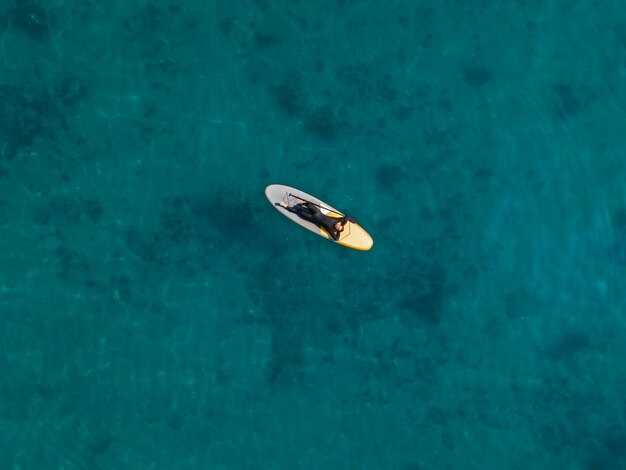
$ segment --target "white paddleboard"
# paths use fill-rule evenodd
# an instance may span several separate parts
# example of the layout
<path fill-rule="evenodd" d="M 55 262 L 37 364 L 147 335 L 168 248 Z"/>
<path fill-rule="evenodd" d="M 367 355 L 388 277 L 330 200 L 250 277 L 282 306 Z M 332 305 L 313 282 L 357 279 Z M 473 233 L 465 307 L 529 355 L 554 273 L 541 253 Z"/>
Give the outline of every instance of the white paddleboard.
<path fill-rule="evenodd" d="M 271 204 L 280 212 L 294 222 L 310 231 L 327 239 L 334 241 L 330 235 L 324 230 L 312 223 L 302 219 L 295 214 L 274 204 L 284 202 L 290 206 L 293 206 L 298 198 L 312 202 L 319 206 L 322 213 L 331 217 L 344 217 L 341 212 L 317 198 L 305 192 L 289 186 L 274 184 L 267 187 L 265 191 L 266 196 Z M 373 245 L 373 241 L 370 235 L 361 227 L 356 223 L 348 222 L 341 233 L 339 239 L 335 242 L 347 247 L 359 250 L 369 250 Z"/>

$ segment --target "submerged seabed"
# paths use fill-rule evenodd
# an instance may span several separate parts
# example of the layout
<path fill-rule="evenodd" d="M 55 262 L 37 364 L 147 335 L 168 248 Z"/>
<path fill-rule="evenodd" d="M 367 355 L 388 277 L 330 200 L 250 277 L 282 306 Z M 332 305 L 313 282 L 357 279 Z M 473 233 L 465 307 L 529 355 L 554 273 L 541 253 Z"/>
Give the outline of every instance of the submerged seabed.
<path fill-rule="evenodd" d="M 322 468 L 353 469 L 617 468 L 626 466 L 625 354 L 626 194 L 625 186 L 626 12 L 621 2 L 563 1 L 480 2 L 476 1 L 406 2 L 338 1 L 18 2 L 1 6 L 0 151 L 0 459 L 7 468 L 166 468 Z M 272 182 L 296 186 L 359 218 L 376 242 L 372 251 L 361 253 L 331 244 L 280 217 L 264 198 L 263 189 Z"/>

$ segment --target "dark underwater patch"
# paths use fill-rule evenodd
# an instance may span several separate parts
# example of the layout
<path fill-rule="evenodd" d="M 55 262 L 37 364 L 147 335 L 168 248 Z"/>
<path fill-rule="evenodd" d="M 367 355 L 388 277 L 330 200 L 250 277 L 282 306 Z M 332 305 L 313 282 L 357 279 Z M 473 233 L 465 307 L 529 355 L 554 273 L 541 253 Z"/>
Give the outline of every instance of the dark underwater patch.
<path fill-rule="evenodd" d="M 315 109 L 307 113 L 305 127 L 310 133 L 324 141 L 332 141 L 338 136 L 339 132 L 334 111 L 331 106 L 327 105 Z"/>
<path fill-rule="evenodd" d="M 553 92 L 555 93 L 558 99 L 557 107 L 557 111 L 560 117 L 570 117 L 578 114 L 582 108 L 582 100 L 576 93 L 572 85 L 560 83 L 555 83 L 552 87 Z"/>
<path fill-rule="evenodd" d="M 12 158 L 20 149 L 30 146 L 39 138 L 44 135 L 48 123 L 56 112 L 54 104 L 46 91 L 30 93 L 23 87 L 8 85 L 0 85 L 0 99 L 3 111 L 0 115 L 0 138 L 8 144 L 9 148 L 8 157 Z"/>
<path fill-rule="evenodd" d="M 306 98 L 293 84 L 287 83 L 283 83 L 272 88 L 271 93 L 280 110 L 288 116 L 293 117 L 304 115 L 306 108 Z"/>
<path fill-rule="evenodd" d="M 302 343 L 303 337 L 298 325 L 297 321 L 286 318 L 277 318 L 275 314 L 271 314 L 270 325 L 272 333 L 271 349 L 272 349 L 271 357 L 266 366 L 266 377 L 268 385 L 272 387 L 291 384 L 294 380 L 303 376 L 303 370 L 305 363 L 302 347 Z M 289 292 L 278 294 L 282 297 L 289 296 Z"/>
<path fill-rule="evenodd" d="M 479 88 L 490 82 L 493 76 L 493 73 L 487 69 L 480 66 L 472 65 L 464 68 L 463 74 L 466 84 L 474 88 Z"/>
<path fill-rule="evenodd" d="M 439 426 L 443 428 L 447 427 L 449 423 L 450 419 L 450 413 L 438 407 L 434 406 L 428 410 L 425 418 L 425 422 L 429 425 Z"/>
<path fill-rule="evenodd" d="M 152 262 L 156 261 L 159 257 L 159 251 L 153 237 L 147 236 L 136 230 L 132 229 L 125 232 L 125 241 L 127 249 L 143 261 Z"/>
<path fill-rule="evenodd" d="M 391 74 L 385 74 L 384 76 L 375 81 L 375 95 L 380 101 L 385 102 L 394 102 L 398 96 L 398 92 L 393 83 L 393 78 Z"/>
<path fill-rule="evenodd" d="M 10 18 L 10 22 L 14 28 L 37 42 L 42 42 L 49 36 L 49 20 L 47 12 L 41 6 L 36 3 L 31 3 L 27 1 L 16 0 L 17 6 L 10 9 L 7 16 Z"/>
<path fill-rule="evenodd" d="M 37 208 L 33 211 L 32 220 L 36 225 L 44 226 L 49 224 L 51 219 L 51 214 L 49 211 L 42 208 Z"/>
<path fill-rule="evenodd" d="M 414 114 L 414 108 L 408 105 L 401 105 L 394 110 L 394 114 L 395 118 L 399 121 L 405 121 L 411 118 Z"/>
<path fill-rule="evenodd" d="M 84 202 L 86 206 L 86 212 L 90 219 L 94 222 L 98 222 L 101 218 L 103 214 L 103 206 L 101 202 L 94 200 L 86 200 Z"/>
<path fill-rule="evenodd" d="M 64 78 L 61 84 L 59 92 L 59 97 L 64 104 L 69 107 L 74 107 L 76 103 L 85 98 L 88 94 L 88 88 L 86 83 L 75 77 L 69 76 Z"/>
<path fill-rule="evenodd" d="M 553 343 L 546 351 L 549 357 L 556 360 L 562 360 L 567 359 L 589 348 L 591 344 L 591 340 L 589 335 L 582 331 L 572 331 L 564 334 Z"/>
<path fill-rule="evenodd" d="M 297 378 L 302 376 L 301 370 L 304 364 L 304 360 L 302 352 L 300 348 L 295 348 L 291 350 L 285 350 L 281 347 L 274 351 L 272 356 L 267 365 L 266 374 L 268 384 L 272 387 L 280 385 L 287 385 Z"/>
<path fill-rule="evenodd" d="M 64 246 L 60 246 L 54 251 L 61 265 L 61 270 L 58 274 L 59 277 L 63 279 L 83 279 L 85 275 L 87 275 L 91 269 L 88 263 L 84 261 L 77 251 L 72 248 Z"/>
<path fill-rule="evenodd" d="M 328 332 L 334 335 L 338 335 L 342 333 L 343 332 L 343 328 L 341 323 L 337 317 L 333 316 L 329 316 L 327 320 L 327 322 L 326 327 Z"/>
<path fill-rule="evenodd" d="M 377 184 L 380 190 L 390 191 L 396 188 L 406 177 L 405 171 L 398 165 L 393 165 L 385 163 L 378 167 L 375 174 Z"/>
<path fill-rule="evenodd" d="M 164 198 L 162 202 L 162 208 L 160 212 L 161 224 L 161 232 L 170 240 L 177 245 L 183 246 L 188 244 L 193 230 L 192 225 L 190 202 L 185 198 L 180 196 Z"/>
<path fill-rule="evenodd" d="M 626 235 L 626 208 L 620 208 L 614 212 L 612 218 L 612 222 L 615 232 L 622 236 Z"/>
<path fill-rule="evenodd" d="M 103 206 L 99 201 L 93 200 L 87 200 L 81 197 L 65 196 L 58 196 L 50 199 L 45 207 L 34 207 L 31 218 L 33 222 L 38 225 L 59 224 L 72 224 L 80 222 L 84 220 L 84 215 L 87 214 L 88 218 L 93 222 L 97 222 L 101 219 L 103 212 Z"/>
<path fill-rule="evenodd" d="M 626 266 L 626 244 L 618 242 L 613 245 L 610 254 L 612 258 L 618 265 L 622 266 Z"/>
<path fill-rule="evenodd" d="M 274 35 L 267 33 L 263 33 L 259 31 L 255 31 L 253 35 L 253 45 L 256 50 L 260 50 L 268 48 L 275 45 L 279 42 L 278 38 Z"/>
<path fill-rule="evenodd" d="M 614 432 L 610 433 L 603 438 L 601 442 L 600 447 L 595 450 L 592 456 L 586 463 L 587 470 L 600 470 L 619 469 L 626 468 L 626 433 L 622 430 L 617 430 Z"/>
<path fill-rule="evenodd" d="M 61 217 L 66 222 L 75 223 L 80 221 L 83 213 L 80 200 L 73 197 L 54 197 L 50 203 L 50 210 Z"/>
<path fill-rule="evenodd" d="M 541 312 L 542 308 L 541 302 L 534 296 L 531 290 L 524 288 L 518 288 L 507 293 L 504 297 L 504 304 L 506 315 L 509 319 L 513 320 L 523 318 L 529 316 L 536 315 Z"/>
<path fill-rule="evenodd" d="M 132 40 L 136 39 L 140 36 L 144 35 L 153 34 L 162 26 L 169 16 L 153 5 L 146 5 L 138 12 L 123 22 L 124 27 L 127 39 Z"/>
<path fill-rule="evenodd" d="M 407 291 L 401 298 L 398 303 L 399 307 L 408 312 L 414 317 L 427 323 L 435 325 L 440 322 L 443 311 L 445 292 L 446 275 L 444 270 L 438 266 L 434 265 L 421 272 L 412 274 L 405 277 L 402 282 L 407 286 Z"/>
<path fill-rule="evenodd" d="M 423 129 L 423 133 L 425 144 L 429 146 L 444 146 L 454 142 L 458 139 L 455 134 L 451 129 L 441 129 L 434 127 Z"/>
<path fill-rule="evenodd" d="M 122 303 L 129 304 L 133 301 L 133 293 L 132 286 L 131 282 L 129 278 L 125 276 L 111 276 L 110 282 L 111 290 L 111 295 L 113 299 L 121 301 Z"/>

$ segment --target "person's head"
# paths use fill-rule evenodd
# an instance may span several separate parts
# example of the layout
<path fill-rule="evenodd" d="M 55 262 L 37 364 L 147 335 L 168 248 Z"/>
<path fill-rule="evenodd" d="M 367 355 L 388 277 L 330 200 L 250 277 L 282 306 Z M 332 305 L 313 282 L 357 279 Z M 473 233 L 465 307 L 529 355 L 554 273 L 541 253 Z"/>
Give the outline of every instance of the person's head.
<path fill-rule="evenodd" d="M 337 231 L 340 232 L 344 230 L 344 223 L 341 221 L 337 221 L 334 226 Z"/>

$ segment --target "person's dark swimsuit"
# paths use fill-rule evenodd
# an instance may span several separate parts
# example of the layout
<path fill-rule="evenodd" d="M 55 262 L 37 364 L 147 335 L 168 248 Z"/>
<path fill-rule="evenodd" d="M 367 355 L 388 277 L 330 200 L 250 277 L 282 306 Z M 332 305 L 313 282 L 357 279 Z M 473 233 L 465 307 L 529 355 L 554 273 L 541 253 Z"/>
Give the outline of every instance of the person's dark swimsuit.
<path fill-rule="evenodd" d="M 340 232 L 335 229 L 335 224 L 340 221 L 343 225 L 348 221 L 347 217 L 336 218 L 328 216 L 322 213 L 316 205 L 305 202 L 301 204 L 297 204 L 293 207 L 287 206 L 286 210 L 295 214 L 302 219 L 312 223 L 326 231 L 335 241 L 339 240 Z"/>

